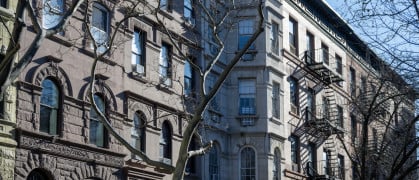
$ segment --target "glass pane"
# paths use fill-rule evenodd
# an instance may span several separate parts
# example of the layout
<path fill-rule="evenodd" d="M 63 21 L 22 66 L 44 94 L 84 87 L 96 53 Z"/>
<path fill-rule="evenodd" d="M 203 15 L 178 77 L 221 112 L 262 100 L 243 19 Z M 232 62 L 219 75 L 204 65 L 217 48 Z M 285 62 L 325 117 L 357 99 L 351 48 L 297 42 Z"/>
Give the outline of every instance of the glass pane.
<path fill-rule="evenodd" d="M 44 106 L 41 105 L 40 108 L 40 127 L 39 127 L 41 132 L 49 133 L 50 121 L 51 108 Z"/>
<path fill-rule="evenodd" d="M 42 16 L 43 20 L 42 21 L 42 26 L 47 29 L 48 29 L 52 28 L 58 24 L 61 19 L 61 17 L 63 10 L 63 1 L 61 0 L 43 0 L 43 8 L 42 12 L 43 12 Z"/>
<path fill-rule="evenodd" d="M 96 144 L 97 140 L 97 136 L 96 135 L 98 130 L 98 126 L 99 122 L 95 120 L 90 120 L 90 123 L 89 127 L 90 127 L 89 131 L 90 129 L 89 133 L 90 131 L 89 135 L 89 139 L 91 144 Z"/>
<path fill-rule="evenodd" d="M 92 25 L 97 28 L 103 31 L 107 31 L 107 18 L 108 14 L 105 8 L 99 4 L 98 3 L 94 3 L 93 7 L 92 18 Z"/>
<path fill-rule="evenodd" d="M 49 134 L 56 135 L 57 133 L 57 109 L 51 109 L 49 122 L 50 122 L 49 126 L 50 132 L 49 130 Z"/>
<path fill-rule="evenodd" d="M 40 103 L 51 107 L 58 108 L 58 89 L 54 82 L 48 79 L 45 79 L 42 83 L 42 89 L 43 87 L 41 94 L 41 101 Z"/>

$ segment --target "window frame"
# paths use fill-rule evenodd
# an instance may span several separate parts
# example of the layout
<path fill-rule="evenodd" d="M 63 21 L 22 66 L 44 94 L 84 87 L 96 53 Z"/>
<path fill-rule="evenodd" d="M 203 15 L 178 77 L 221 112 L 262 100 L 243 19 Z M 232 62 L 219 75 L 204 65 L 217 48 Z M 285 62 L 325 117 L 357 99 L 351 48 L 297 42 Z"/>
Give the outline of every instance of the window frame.
<path fill-rule="evenodd" d="M 160 10 L 171 11 L 171 8 L 172 0 L 161 0 L 160 3 Z"/>
<path fill-rule="evenodd" d="M 255 28 L 255 22 L 253 19 L 247 18 L 248 19 L 243 19 L 239 20 L 238 25 L 238 50 L 242 50 L 247 43 L 251 38 L 254 32 Z M 253 42 L 247 50 L 245 54 L 241 57 L 243 61 L 250 61 L 254 59 L 254 53 L 248 51 L 253 51 L 256 49 L 255 46 L 255 42 Z"/>
<path fill-rule="evenodd" d="M 160 136 L 159 147 L 160 151 L 159 153 L 160 161 L 167 164 L 172 164 L 172 157 L 173 157 L 172 153 L 173 153 L 172 147 L 173 141 L 172 143 L 172 138 L 173 132 L 170 124 L 167 120 L 162 123 L 161 133 Z"/>
<path fill-rule="evenodd" d="M 308 61 L 309 64 L 316 62 L 315 57 L 315 38 L 313 34 L 311 32 L 307 31 L 306 32 L 306 54 Z"/>
<path fill-rule="evenodd" d="M 172 60 L 171 56 L 172 52 L 172 46 L 166 43 L 162 43 L 159 60 L 159 73 L 160 83 L 170 87 L 172 86 L 172 74 L 171 72 Z M 166 51 L 166 54 L 164 54 L 164 51 Z"/>
<path fill-rule="evenodd" d="M 322 59 L 322 63 L 328 65 L 329 65 L 330 60 L 329 57 L 329 48 L 326 44 L 322 43 L 321 44 L 322 54 L 321 52 Z"/>
<path fill-rule="evenodd" d="M 134 29 L 133 38 L 132 37 L 131 57 L 131 63 L 133 67 L 133 71 L 142 75 L 145 75 L 146 69 L 145 46 L 146 39 L 145 41 L 146 36 L 146 32 L 143 31 L 138 29 Z M 142 72 L 139 72 L 137 66 L 139 66 L 137 65 L 142 66 Z"/>
<path fill-rule="evenodd" d="M 42 0 L 42 27 L 46 29 L 50 29 L 56 26 L 60 21 L 62 17 L 62 13 L 64 13 L 64 4 L 65 4 L 64 0 Z M 60 7 L 52 7 L 51 5 L 47 6 L 44 4 L 48 3 L 45 1 L 51 2 L 55 2 Z M 52 18 L 54 22 L 53 23 L 49 22 L 54 25 L 46 25 L 46 22 L 51 20 L 47 20 L 47 18 Z M 47 10 L 48 7 L 51 10 Z M 60 3 L 62 4 L 59 4 Z"/>
<path fill-rule="evenodd" d="M 344 74 L 343 73 L 343 62 L 342 57 L 336 54 L 335 56 L 336 66 L 336 72 L 340 75 Z"/>
<path fill-rule="evenodd" d="M 194 9 L 193 4 L 194 6 L 194 0 L 184 0 L 184 7 L 183 16 L 185 19 L 187 21 L 192 24 L 194 24 L 195 15 L 194 14 Z M 186 13 L 189 12 L 189 15 Z M 190 3 L 187 3 L 188 2 Z"/>
<path fill-rule="evenodd" d="M 0 6 L 4 8 L 8 8 L 8 0 L 1 0 L 0 2 Z"/>
<path fill-rule="evenodd" d="M 350 67 L 350 85 L 349 85 L 351 96 L 356 96 L 356 70 L 352 67 Z"/>
<path fill-rule="evenodd" d="M 256 84 L 256 79 L 239 79 L 238 83 L 239 99 L 239 114 L 242 115 L 255 115 L 256 113 L 256 97 L 257 93 Z M 248 98 L 248 101 L 243 101 Z M 248 83 L 246 87 L 245 83 Z M 249 86 L 251 84 L 254 86 Z M 243 89 L 246 88 L 247 90 Z"/>
<path fill-rule="evenodd" d="M 60 126 L 60 115 L 62 103 L 61 100 L 62 99 L 60 86 L 58 85 L 56 81 L 50 78 L 46 78 L 42 81 L 41 86 L 43 87 L 41 92 L 40 99 L 40 114 L 39 119 L 40 117 L 40 122 L 39 131 L 50 134 L 51 135 L 56 135 L 60 134 L 61 131 Z M 55 98 L 56 103 L 55 107 L 52 105 L 43 103 L 42 101 L 44 94 L 45 87 L 44 86 L 44 82 L 47 82 L 45 81 L 50 81 L 53 86 L 52 90 L 55 86 L 55 88 L 54 92 L 56 93 Z M 51 114 L 49 114 L 49 118 L 47 122 L 48 126 L 46 130 L 44 131 L 42 127 L 43 121 L 47 121 L 40 116 L 43 114 L 42 112 L 44 108 L 48 108 L 50 111 L 55 110 L 55 118 L 51 120 Z M 50 121 L 52 121 L 56 122 L 55 123 L 55 133 L 53 128 L 51 131 L 51 124 L 54 124 Z"/>
<path fill-rule="evenodd" d="M 343 128 L 344 128 L 344 111 L 342 106 L 338 105 L 337 106 L 337 113 L 338 117 L 337 122 L 338 127 Z"/>
<path fill-rule="evenodd" d="M 307 149 L 308 155 L 307 154 L 308 158 L 308 163 L 310 162 L 312 163 L 308 165 L 316 172 L 317 172 L 317 153 L 316 144 L 312 142 L 308 143 Z M 311 175 L 315 175 L 313 174 L 315 173 L 310 170 L 312 169 L 307 170 L 312 173 Z"/>
<path fill-rule="evenodd" d="M 92 50 L 94 48 L 93 43 L 96 43 L 97 49 L 97 51 L 101 53 L 105 52 L 108 48 L 106 46 L 108 42 L 109 38 L 110 28 L 110 12 L 108 8 L 104 5 L 98 2 L 93 2 L 92 6 L 91 23 L 90 31 L 92 35 L 93 41 L 91 45 Z M 95 19 L 94 17 L 96 13 L 95 8 L 101 12 L 100 16 L 101 15 L 105 15 L 105 17 L 102 17 L 101 20 L 104 20 L 103 23 L 104 28 L 102 30 L 100 26 L 95 26 L 97 21 L 93 20 Z M 106 40 L 101 41 L 103 40 L 99 39 L 95 39 L 95 36 L 105 36 Z"/>
<path fill-rule="evenodd" d="M 300 140 L 298 136 L 292 135 L 289 137 L 290 145 L 290 157 L 292 165 L 292 170 L 295 171 L 299 172 L 300 170 Z"/>
<path fill-rule="evenodd" d="M 279 55 L 279 30 L 280 26 L 278 22 L 272 21 L 271 26 L 271 35 L 270 39 L 271 43 L 271 53 L 272 51 L 275 55 Z"/>
<path fill-rule="evenodd" d="M 294 18 L 290 17 L 289 18 L 289 42 L 290 52 L 295 55 L 298 55 L 298 23 Z"/>
<path fill-rule="evenodd" d="M 89 125 L 89 144 L 92 144 L 98 147 L 105 148 L 109 147 L 108 146 L 108 140 L 107 131 L 103 124 L 100 120 L 95 118 L 94 115 L 96 114 L 97 118 L 101 118 L 97 112 L 96 113 L 92 103 L 91 110 L 90 108 Z M 105 115 L 107 114 L 107 110 L 105 98 L 100 94 L 99 93 L 95 93 L 94 96 L 94 100 L 99 109 L 103 111 L 102 113 Z M 92 138 L 93 136 L 92 128 L 93 122 L 97 123 L 97 128 L 100 130 L 99 128 L 102 128 L 102 135 L 100 136 L 99 137 L 97 133 L 95 133 L 95 140 Z M 101 107 L 101 105 L 96 102 L 97 98 L 102 101 L 103 107 Z M 97 142 L 100 137 L 102 142 L 103 143 Z"/>
<path fill-rule="evenodd" d="M 247 178 L 256 179 L 257 177 L 257 161 L 256 152 L 254 148 L 248 146 L 241 149 L 240 154 L 240 179 L 249 179 Z M 247 174 L 246 172 L 252 171 L 253 169 L 254 173 Z"/>
<path fill-rule="evenodd" d="M 299 114 L 299 105 L 300 107 L 299 98 L 299 85 L 298 80 L 292 77 L 289 79 L 290 87 L 290 96 L 291 112 L 298 114 Z M 295 113 L 293 109 L 293 108 L 295 108 Z M 296 88 L 293 88 L 294 87 Z"/>
<path fill-rule="evenodd" d="M 191 95 L 192 91 L 194 87 L 194 73 L 192 65 L 188 60 L 185 60 L 184 69 L 184 94 L 188 96 Z"/>
<path fill-rule="evenodd" d="M 275 118 L 280 119 L 281 115 L 281 99 L 280 94 L 281 90 L 280 83 L 274 82 L 273 81 L 272 88 L 272 116 Z"/>
<path fill-rule="evenodd" d="M 131 140 L 132 144 L 131 145 L 137 149 L 145 153 L 146 151 L 146 123 L 147 121 L 145 116 L 144 113 L 140 112 L 136 112 L 134 113 L 133 122 L 133 126 L 131 129 Z M 133 154 L 131 158 L 138 159 L 140 158 L 138 157 Z M 136 124 L 136 119 L 139 122 L 137 123 Z M 139 148 L 138 146 L 137 142 L 138 144 L 139 142 Z"/>
<path fill-rule="evenodd" d="M 220 165 L 219 160 L 219 154 L 218 145 L 216 144 L 214 144 L 214 146 L 209 152 L 208 170 L 210 177 L 209 179 L 212 180 L 219 180 Z"/>

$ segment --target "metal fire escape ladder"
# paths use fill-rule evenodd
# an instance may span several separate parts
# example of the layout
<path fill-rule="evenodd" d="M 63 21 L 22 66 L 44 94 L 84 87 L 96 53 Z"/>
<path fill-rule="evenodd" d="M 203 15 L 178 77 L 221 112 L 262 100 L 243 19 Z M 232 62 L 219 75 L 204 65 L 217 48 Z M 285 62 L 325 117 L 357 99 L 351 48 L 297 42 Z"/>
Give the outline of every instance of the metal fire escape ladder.
<path fill-rule="evenodd" d="M 338 109 L 337 98 L 337 94 L 333 87 L 334 83 L 342 81 L 343 79 L 338 73 L 331 69 L 329 65 L 322 61 L 317 61 L 321 58 L 312 58 L 306 51 L 304 58 L 306 62 L 306 69 L 309 75 L 311 75 L 318 85 L 323 86 L 323 105 L 313 113 L 313 112 L 307 109 L 306 120 L 306 132 L 309 133 L 317 130 L 317 137 L 321 137 L 325 140 L 324 145 L 325 150 L 327 153 L 327 168 L 325 167 L 326 172 L 323 172 L 323 176 L 318 176 L 314 179 L 339 179 L 338 155 L 336 141 L 336 134 L 343 133 L 343 128 L 341 127 L 343 118 Z"/>

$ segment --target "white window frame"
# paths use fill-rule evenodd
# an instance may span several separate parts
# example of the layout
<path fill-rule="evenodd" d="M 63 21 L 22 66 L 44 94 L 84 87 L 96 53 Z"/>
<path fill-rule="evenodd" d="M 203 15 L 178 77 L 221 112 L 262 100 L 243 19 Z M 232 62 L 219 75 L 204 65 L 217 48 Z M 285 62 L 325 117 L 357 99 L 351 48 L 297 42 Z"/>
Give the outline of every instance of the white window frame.
<path fill-rule="evenodd" d="M 281 113 L 281 104 L 280 99 L 281 101 L 280 95 L 280 91 L 281 91 L 280 87 L 280 83 L 274 82 L 273 81 L 272 90 L 272 116 L 275 118 L 280 119 Z"/>
<path fill-rule="evenodd" d="M 142 75 L 146 74 L 145 73 L 145 60 L 144 53 L 145 49 L 144 44 L 145 43 L 144 39 L 145 37 L 143 32 L 139 30 L 134 30 L 132 41 L 132 51 L 131 63 L 133 67 L 133 71 Z"/>
<path fill-rule="evenodd" d="M 256 113 L 256 79 L 239 79 L 238 85 L 239 97 L 239 114 L 242 115 L 255 115 Z M 253 99 L 253 104 L 249 104 L 248 106 L 245 106 L 241 103 L 242 99 Z"/>
<path fill-rule="evenodd" d="M 107 49 L 109 37 L 110 27 L 110 13 L 108 9 L 103 5 L 99 3 L 95 2 L 94 2 L 92 6 L 92 10 L 91 25 L 90 31 L 92 35 L 92 37 L 97 46 L 97 51 L 101 53 L 105 52 Z M 104 29 L 99 28 L 101 27 L 96 27 L 94 23 L 93 17 L 97 15 L 95 12 L 95 8 L 103 13 L 99 15 L 105 15 L 105 23 L 104 25 L 103 23 Z M 91 46 L 92 50 L 94 48 L 92 42 Z"/>
<path fill-rule="evenodd" d="M 172 86 L 171 72 L 171 50 L 171 46 L 170 46 L 166 44 L 162 43 L 160 54 L 159 63 L 159 71 L 160 83 L 170 87 Z"/>
<path fill-rule="evenodd" d="M 271 28 L 270 40 L 271 42 L 271 52 L 275 54 L 275 55 L 279 55 L 279 23 L 272 21 Z"/>

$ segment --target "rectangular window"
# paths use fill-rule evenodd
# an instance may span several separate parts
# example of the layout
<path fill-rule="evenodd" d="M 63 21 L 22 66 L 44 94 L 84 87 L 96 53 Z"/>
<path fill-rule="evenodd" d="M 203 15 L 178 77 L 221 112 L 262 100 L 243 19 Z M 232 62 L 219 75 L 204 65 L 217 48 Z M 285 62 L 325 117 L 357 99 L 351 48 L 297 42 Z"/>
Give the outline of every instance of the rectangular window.
<path fill-rule="evenodd" d="M 171 10 L 171 0 L 160 0 L 160 9 L 163 10 L 167 10 L 165 11 Z"/>
<path fill-rule="evenodd" d="M 329 106 L 330 108 L 329 103 L 329 99 L 328 101 L 327 97 L 323 97 L 322 102 L 323 100 L 322 109 L 322 117 L 326 119 L 326 120 L 330 120 L 330 119 L 329 116 L 330 118 Z"/>
<path fill-rule="evenodd" d="M 256 94 L 256 87 L 255 80 L 253 79 L 242 79 L 240 80 L 239 81 L 239 114 L 242 115 L 252 115 L 256 114 L 255 98 Z"/>
<path fill-rule="evenodd" d="M 299 166 L 300 160 L 299 161 L 300 155 L 299 144 L 299 138 L 295 136 L 290 136 L 291 152 L 292 170 L 298 172 L 300 169 L 300 164 Z"/>
<path fill-rule="evenodd" d="M 102 5 L 98 3 L 94 2 L 96 3 L 93 3 L 92 18 L 92 26 L 90 30 L 97 47 L 97 51 L 102 53 L 103 52 L 107 50 L 108 35 L 109 29 L 109 13 L 107 9 Z M 93 44 L 92 47 L 93 49 Z"/>
<path fill-rule="evenodd" d="M 338 72 L 341 76 L 343 71 L 342 64 L 342 58 L 338 55 L 336 55 L 336 68 L 337 74 Z"/>
<path fill-rule="evenodd" d="M 344 119 L 343 114 L 343 109 L 342 107 L 338 105 L 337 108 L 338 113 L 337 126 L 343 128 Z"/>
<path fill-rule="evenodd" d="M 0 6 L 6 8 L 7 8 L 7 0 L 0 0 Z"/>
<path fill-rule="evenodd" d="M 277 55 L 279 55 L 279 24 L 275 22 L 272 22 L 271 33 L 271 38 L 270 36 L 271 44 L 271 52 Z"/>
<path fill-rule="evenodd" d="M 316 144 L 314 143 L 309 143 L 307 148 L 308 156 L 308 169 L 309 175 L 314 176 L 317 171 L 317 157 Z"/>
<path fill-rule="evenodd" d="M 273 83 L 272 96 L 272 113 L 273 117 L 277 118 L 278 120 L 280 117 L 280 88 L 280 84 L 278 83 Z"/>
<path fill-rule="evenodd" d="M 354 70 L 351 66 L 350 71 L 350 90 L 351 96 L 356 96 L 356 73 L 355 68 Z"/>
<path fill-rule="evenodd" d="M 327 149 L 324 149 L 323 154 L 323 171 L 325 175 L 331 175 L 332 171 L 331 166 L 331 151 Z"/>
<path fill-rule="evenodd" d="M 373 150 L 376 151 L 378 150 L 378 134 L 377 129 L 373 128 L 372 130 L 373 134 L 373 138 L 372 136 L 373 140 L 372 142 L 373 148 Z"/>
<path fill-rule="evenodd" d="M 207 76 L 206 83 L 207 87 L 207 91 L 209 91 L 214 88 L 215 83 L 218 78 L 218 76 L 214 74 L 210 74 Z M 219 99 L 217 93 L 212 99 L 209 105 L 210 109 L 214 111 L 220 111 Z M 219 116 L 220 115 L 213 114 L 215 115 L 211 118 L 215 118 L 218 120 L 216 121 L 220 120 L 216 118 Z M 217 117 L 215 117 L 216 115 Z"/>
<path fill-rule="evenodd" d="M 247 20 L 243 20 L 239 21 L 238 40 L 238 49 L 240 50 L 244 48 L 244 47 L 250 39 L 252 37 L 254 29 L 254 21 L 250 19 L 245 19 Z M 242 60 L 253 60 L 253 53 L 250 53 L 248 52 L 242 56 Z M 252 45 L 247 49 L 250 50 L 254 50 L 255 48 L 254 43 L 252 43 Z"/>
<path fill-rule="evenodd" d="M 133 67 L 133 71 L 142 75 L 146 74 L 145 73 L 145 66 L 144 47 L 145 47 L 144 44 L 145 43 L 144 38 L 145 36 L 143 32 L 136 30 L 135 29 L 134 34 L 132 41 L 132 55 L 131 62 Z"/>
<path fill-rule="evenodd" d="M 310 64 L 315 62 L 315 47 L 314 36 L 309 32 L 307 32 L 306 37 L 306 41 L 307 45 L 306 50 L 306 55 L 305 53 L 307 60 L 306 58 L 307 63 L 309 63 Z"/>
<path fill-rule="evenodd" d="M 168 45 L 163 43 L 161 48 L 159 64 L 159 71 L 160 83 L 165 85 L 171 87 L 172 83 L 171 74 L 171 47 Z"/>
<path fill-rule="evenodd" d="M 294 19 L 290 18 L 289 21 L 289 36 L 290 52 L 293 54 L 298 55 L 298 27 L 297 23 Z"/>
<path fill-rule="evenodd" d="M 291 108 L 291 112 L 298 114 L 299 112 L 299 88 L 298 81 L 296 79 L 292 78 L 290 78 L 290 96 Z"/>
<path fill-rule="evenodd" d="M 360 88 L 362 96 L 363 94 L 364 96 L 367 91 L 367 81 L 366 77 L 362 76 L 361 79 L 361 88 Z"/>
<path fill-rule="evenodd" d="M 187 95 L 191 95 L 191 94 L 193 87 L 193 70 L 191 64 L 187 61 L 185 59 L 184 72 L 184 94 Z"/>
<path fill-rule="evenodd" d="M 351 137 L 352 143 L 356 143 L 355 142 L 357 135 L 357 123 L 356 116 L 353 114 L 351 114 Z"/>
<path fill-rule="evenodd" d="M 193 0 L 184 0 L 184 15 L 185 21 L 186 21 L 191 24 L 194 24 L 195 23 L 194 20 L 193 2 Z"/>
<path fill-rule="evenodd" d="M 314 119 L 316 111 L 315 92 L 313 89 L 309 88 L 307 91 L 307 100 L 306 119 L 307 121 L 316 120 Z"/>
<path fill-rule="evenodd" d="M 43 28 L 48 29 L 55 27 L 57 25 L 61 19 L 63 11 L 64 6 L 63 5 L 63 0 L 43 0 L 42 19 L 42 24 Z M 2 5 L 6 3 L 6 0 L 2 0 L 1 3 L 2 7 L 6 7 Z"/>
<path fill-rule="evenodd" d="M 329 47 L 326 45 L 322 43 L 321 45 L 322 51 L 321 55 L 322 57 L 322 62 L 327 65 L 329 65 Z"/>
<path fill-rule="evenodd" d="M 339 170 L 338 174 L 341 180 L 345 180 L 345 167 L 344 156 L 339 154 L 338 157 L 338 172 Z"/>

